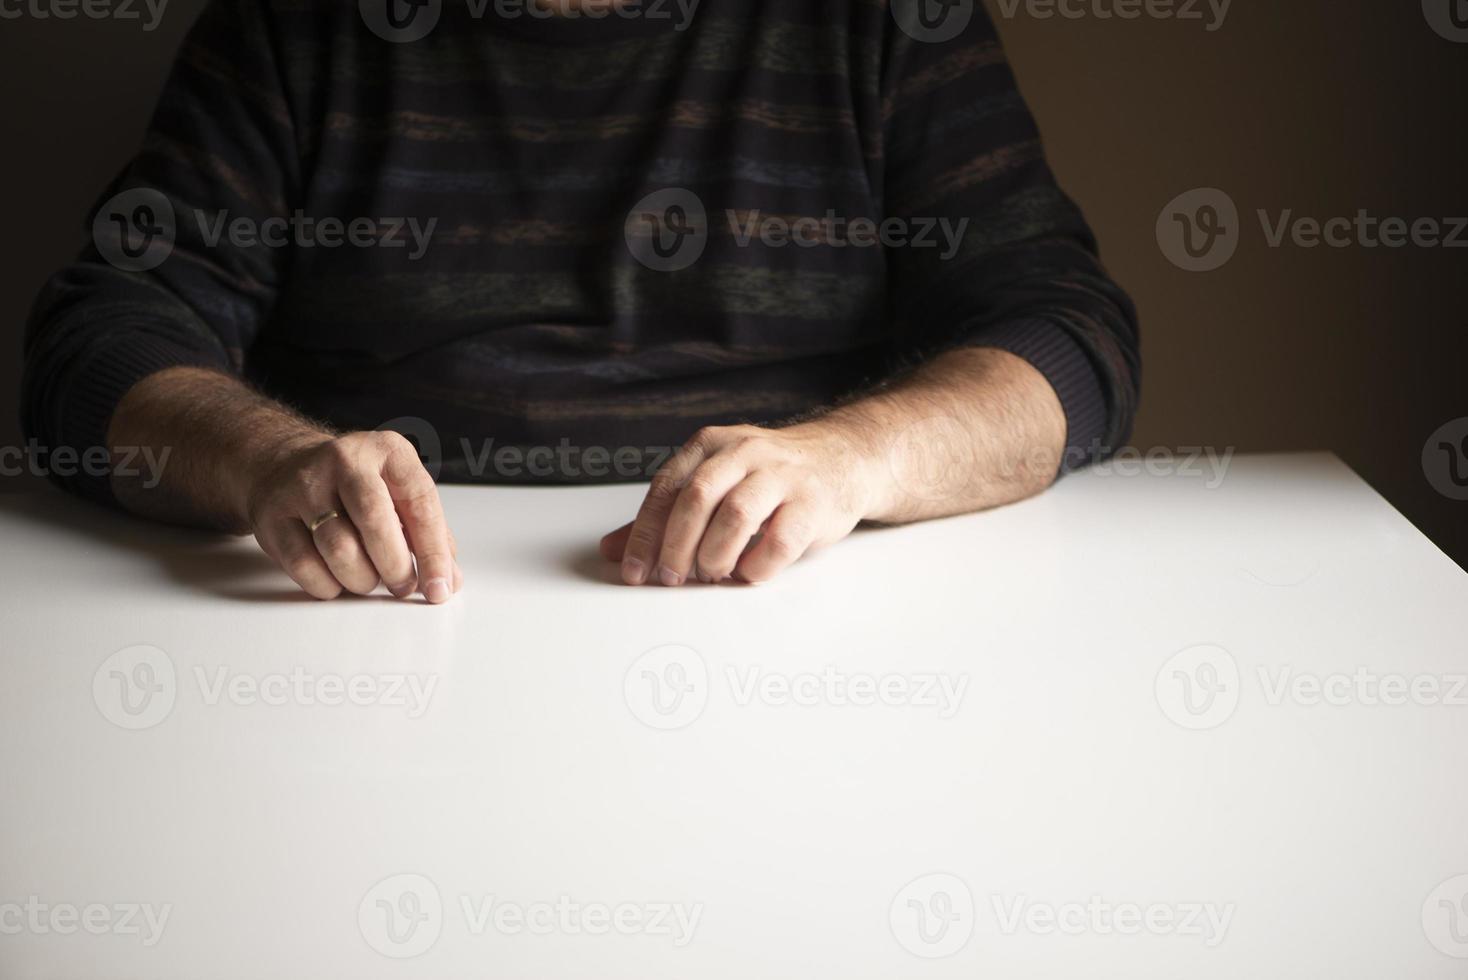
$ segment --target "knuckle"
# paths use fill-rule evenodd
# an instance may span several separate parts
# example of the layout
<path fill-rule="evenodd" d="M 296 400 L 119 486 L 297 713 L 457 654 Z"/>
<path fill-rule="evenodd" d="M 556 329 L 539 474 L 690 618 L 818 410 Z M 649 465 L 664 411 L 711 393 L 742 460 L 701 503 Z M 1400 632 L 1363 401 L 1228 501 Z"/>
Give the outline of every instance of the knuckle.
<path fill-rule="evenodd" d="M 785 560 L 797 556 L 803 550 L 807 539 L 803 528 L 796 526 L 771 531 L 766 537 L 768 548 L 771 554 Z"/>
<path fill-rule="evenodd" d="M 430 489 L 410 495 L 402 499 L 400 505 L 406 517 L 418 525 L 437 523 L 440 513 L 439 499 L 436 490 Z"/>
<path fill-rule="evenodd" d="M 738 528 L 747 527 L 755 522 L 757 518 L 756 506 L 752 500 L 746 496 L 740 495 L 732 495 L 725 500 L 720 509 L 721 520 L 728 525 Z"/>
<path fill-rule="evenodd" d="M 716 426 L 704 426 L 697 429 L 685 445 L 689 448 L 706 449 L 717 442 L 723 430 Z"/>
<path fill-rule="evenodd" d="M 376 430 L 366 435 L 379 450 L 389 453 L 399 452 L 403 450 L 412 450 L 413 446 L 410 440 L 401 433 L 390 429 Z"/>
<path fill-rule="evenodd" d="M 698 508 L 706 508 L 716 502 L 717 491 L 713 481 L 707 473 L 700 472 L 690 479 L 682 492 L 688 503 Z"/>
<path fill-rule="evenodd" d="M 333 535 L 326 540 L 318 542 L 318 549 L 329 565 L 338 566 L 348 564 L 356 558 L 358 550 L 354 541 L 346 535 Z"/>
<path fill-rule="evenodd" d="M 652 501 L 660 503 L 668 501 L 678 493 L 678 481 L 669 471 L 663 470 L 658 473 L 650 483 L 648 495 Z"/>

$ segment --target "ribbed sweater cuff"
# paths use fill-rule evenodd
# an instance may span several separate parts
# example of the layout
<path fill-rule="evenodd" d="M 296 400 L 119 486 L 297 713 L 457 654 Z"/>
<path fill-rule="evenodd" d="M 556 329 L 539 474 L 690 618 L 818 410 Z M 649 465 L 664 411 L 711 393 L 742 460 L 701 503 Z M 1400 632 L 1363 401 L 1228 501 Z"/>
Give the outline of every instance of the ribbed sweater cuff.
<path fill-rule="evenodd" d="M 1064 328 L 1049 320 L 1034 318 L 995 325 L 970 336 L 964 346 L 996 348 L 1007 351 L 1027 361 L 1045 377 L 1056 393 L 1063 409 L 1067 426 L 1066 448 L 1059 470 L 1061 475 L 1089 465 L 1110 451 L 1102 445 L 1106 435 L 1108 411 L 1102 386 L 1096 370 L 1082 345 Z"/>
<path fill-rule="evenodd" d="M 228 367 L 218 357 L 182 345 L 142 329 L 120 331 L 119 339 L 92 352 L 73 368 L 60 400 L 51 410 L 51 433 L 55 444 L 74 447 L 79 454 L 92 447 L 110 448 L 107 437 L 112 418 L 120 401 L 137 382 L 158 371 L 175 366 Z M 107 473 L 80 466 L 75 474 L 52 477 L 65 487 L 86 497 L 107 504 L 114 504 L 108 465 Z"/>

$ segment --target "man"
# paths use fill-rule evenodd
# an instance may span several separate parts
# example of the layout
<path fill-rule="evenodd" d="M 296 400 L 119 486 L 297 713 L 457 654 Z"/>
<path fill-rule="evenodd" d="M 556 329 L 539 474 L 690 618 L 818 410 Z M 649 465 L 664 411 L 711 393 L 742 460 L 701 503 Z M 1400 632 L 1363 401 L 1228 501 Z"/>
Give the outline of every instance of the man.
<path fill-rule="evenodd" d="M 378 588 L 442 603 L 463 581 L 432 477 L 399 427 L 438 441 L 444 480 L 654 478 L 635 520 L 601 542 L 629 585 L 764 580 L 864 521 L 905 522 L 990 507 L 1029 496 L 1125 440 L 1135 408 L 1140 364 L 1133 307 L 1100 267 L 1086 223 L 1056 186 L 989 20 L 968 0 L 717 0 L 697 5 L 631 0 L 372 0 L 289 4 L 215 0 L 183 46 L 142 149 L 95 213 L 93 246 L 45 287 L 28 331 L 23 419 L 42 445 L 171 450 L 160 484 L 146 487 L 121 472 L 68 478 L 70 489 L 156 519 L 249 532 L 305 591 L 321 599 Z"/>

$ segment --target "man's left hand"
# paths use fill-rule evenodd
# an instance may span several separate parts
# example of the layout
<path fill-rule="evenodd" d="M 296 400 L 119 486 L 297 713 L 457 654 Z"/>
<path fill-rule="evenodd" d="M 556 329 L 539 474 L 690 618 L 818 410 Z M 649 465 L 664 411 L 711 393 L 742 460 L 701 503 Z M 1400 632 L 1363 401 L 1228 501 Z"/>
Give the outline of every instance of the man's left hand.
<path fill-rule="evenodd" d="M 655 476 L 635 521 L 603 537 L 600 550 L 607 561 L 620 561 L 623 580 L 629 585 L 658 584 L 677 587 L 692 578 L 710 584 L 732 579 L 750 583 L 767 581 L 812 549 L 841 540 L 865 517 L 882 475 L 867 451 L 863 451 L 844 424 L 831 420 L 817 420 L 777 430 L 744 425 L 701 429 Z"/>

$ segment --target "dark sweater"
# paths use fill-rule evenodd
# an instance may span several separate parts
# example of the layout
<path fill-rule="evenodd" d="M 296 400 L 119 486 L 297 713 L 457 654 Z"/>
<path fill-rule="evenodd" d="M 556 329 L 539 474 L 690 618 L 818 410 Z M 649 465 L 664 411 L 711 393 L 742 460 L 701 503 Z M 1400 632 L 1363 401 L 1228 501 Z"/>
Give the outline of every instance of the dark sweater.
<path fill-rule="evenodd" d="M 831 403 L 935 352 L 961 346 L 1000 347 L 1027 359 L 1053 384 L 1068 418 L 1068 469 L 1124 442 L 1138 401 L 1139 350 L 1133 305 L 1101 268 L 1084 218 L 1056 186 L 983 6 L 956 39 L 919 41 L 900 28 L 883 0 L 705 0 L 686 25 L 670 1 L 666 17 L 554 20 L 448 0 L 428 35 L 408 42 L 384 39 L 352 2 L 215 0 L 185 42 L 139 154 L 98 203 L 93 245 L 45 286 L 29 325 L 22 415 L 27 432 L 45 446 L 103 446 L 113 408 L 136 380 L 169 365 L 208 365 L 236 372 L 306 413 L 348 430 L 408 417 L 426 421 L 441 442 L 445 479 L 578 479 L 638 476 L 626 467 L 588 474 L 582 466 L 508 472 L 479 455 L 504 446 L 636 447 L 654 461 L 702 425 L 783 420 Z M 857 218 L 902 218 L 939 244 L 866 246 Z M 744 239 L 753 219 L 804 217 L 804 244 Z M 106 479 L 81 474 L 62 481 L 91 497 L 110 497 Z M 142 228 L 163 229 L 138 258 Z M 249 228 L 286 245 L 254 243 Z"/>

